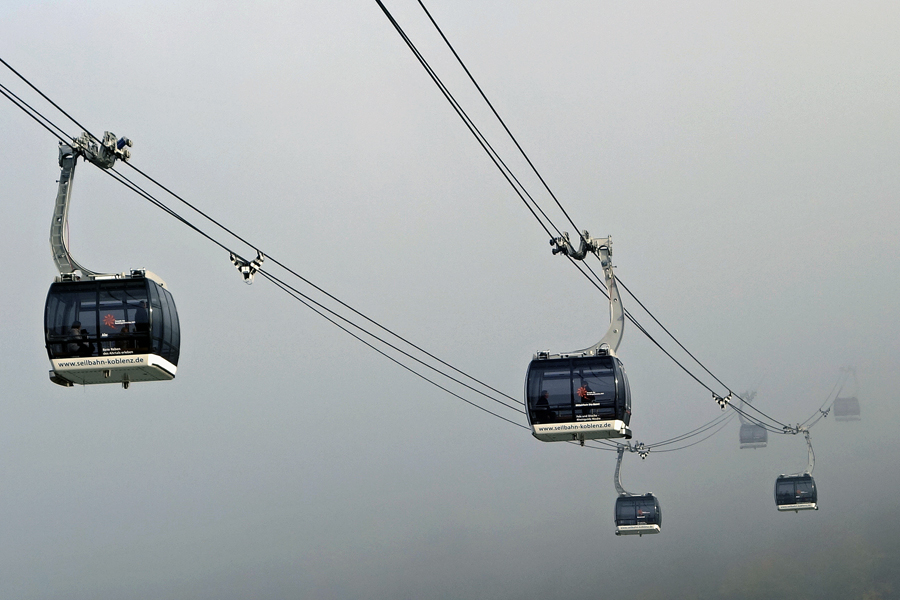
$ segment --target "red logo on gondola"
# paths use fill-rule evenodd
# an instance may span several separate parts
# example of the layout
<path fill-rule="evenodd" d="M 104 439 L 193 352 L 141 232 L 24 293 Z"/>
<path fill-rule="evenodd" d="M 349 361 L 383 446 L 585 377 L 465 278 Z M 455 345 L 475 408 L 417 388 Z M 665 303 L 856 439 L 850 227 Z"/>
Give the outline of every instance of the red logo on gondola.
<path fill-rule="evenodd" d="M 103 319 L 103 322 L 107 327 L 114 328 L 115 324 L 115 319 L 114 315 L 110 314 L 106 314 Z"/>

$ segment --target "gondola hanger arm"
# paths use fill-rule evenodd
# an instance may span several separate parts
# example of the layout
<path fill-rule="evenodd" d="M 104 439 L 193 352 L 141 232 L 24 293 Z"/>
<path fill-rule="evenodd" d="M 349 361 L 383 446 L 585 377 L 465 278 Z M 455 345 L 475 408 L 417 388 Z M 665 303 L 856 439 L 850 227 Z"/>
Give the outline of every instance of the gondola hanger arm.
<path fill-rule="evenodd" d="M 803 428 L 803 433 L 806 440 L 807 445 L 808 449 L 808 464 L 807 469 L 805 473 L 811 475 L 814 468 L 815 462 L 815 457 L 811 442 L 810 433 L 807 428 Z"/>
<path fill-rule="evenodd" d="M 617 461 L 614 476 L 614 485 L 619 496 L 634 496 L 626 491 L 622 485 L 620 473 L 622 460 L 626 446 L 622 444 L 620 444 L 617 449 Z"/>
<path fill-rule="evenodd" d="M 612 246 L 611 237 L 601 238 L 592 238 L 586 229 L 580 236 L 580 244 L 578 250 L 574 248 L 566 231 L 561 237 L 551 239 L 550 243 L 553 247 L 553 255 L 562 254 L 574 260 L 583 260 L 589 254 L 594 254 L 599 258 L 602 267 L 609 296 L 610 316 L 610 325 L 606 333 L 599 342 L 585 349 L 564 354 L 573 355 L 594 356 L 603 354 L 615 356 L 622 339 L 624 329 L 625 317 L 611 259 L 612 253 Z"/>
<path fill-rule="evenodd" d="M 105 131 L 103 140 L 99 143 L 95 142 L 88 133 L 84 132 L 77 138 L 73 138 L 72 143 L 59 142 L 59 163 L 61 170 L 56 201 L 51 226 L 50 241 L 53 258 L 61 277 L 78 278 L 75 272 L 80 272 L 82 276 L 91 278 L 103 275 L 81 266 L 71 255 L 68 245 L 67 221 L 75 170 L 79 156 L 103 169 L 111 168 L 117 160 L 127 161 L 131 155 L 128 147 L 132 146 L 132 140 L 123 137 L 117 140 L 113 133 Z"/>
<path fill-rule="evenodd" d="M 638 495 L 626 491 L 621 482 L 621 469 L 622 459 L 625 451 L 634 452 L 638 453 L 644 460 L 650 451 L 644 443 L 637 443 L 633 445 L 630 442 L 625 444 L 618 444 L 617 449 L 617 461 L 614 476 L 614 483 L 617 493 L 621 496 L 636 496 Z"/>

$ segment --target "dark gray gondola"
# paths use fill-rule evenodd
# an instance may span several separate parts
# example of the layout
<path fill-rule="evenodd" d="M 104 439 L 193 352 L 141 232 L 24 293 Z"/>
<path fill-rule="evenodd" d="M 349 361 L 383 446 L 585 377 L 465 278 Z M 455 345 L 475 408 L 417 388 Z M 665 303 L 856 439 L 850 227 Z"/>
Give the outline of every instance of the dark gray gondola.
<path fill-rule="evenodd" d="M 846 397 L 844 398 L 836 398 L 833 407 L 835 419 L 838 421 L 856 421 L 860 420 L 860 405 L 857 397 Z"/>
<path fill-rule="evenodd" d="M 616 535 L 639 535 L 660 533 L 662 519 L 660 503 L 656 497 L 649 493 L 644 495 L 638 495 L 620 496 L 616 499 L 615 508 Z"/>
<path fill-rule="evenodd" d="M 591 253 L 600 259 L 609 295 L 610 325 L 604 336 L 594 345 L 577 351 L 557 353 L 537 352 L 528 366 L 525 385 L 526 414 L 534 436 L 541 441 L 581 441 L 602 438 L 630 438 L 631 396 L 629 383 L 622 363 L 616 355 L 623 334 L 625 318 L 611 260 L 612 252 L 610 238 L 592 238 L 586 230 L 580 235 L 581 246 L 576 252 L 567 235 L 551 240 L 554 254 L 560 253 L 574 260 L 582 260 Z"/>
<path fill-rule="evenodd" d="M 142 269 L 118 274 L 99 273 L 86 268 L 77 262 L 69 252 L 67 219 L 78 157 L 103 169 L 110 169 L 117 160 L 128 161 L 131 141 L 106 131 L 102 140 L 96 140 L 86 132 L 69 142 L 59 143 L 59 164 L 61 169 L 50 234 L 52 256 L 59 273 L 47 296 L 44 319 L 45 343 L 52 367 L 50 381 L 67 387 L 79 384 L 121 383 L 126 389 L 134 381 L 171 380 L 175 377 L 180 349 L 180 327 L 174 301 L 164 282 L 155 275 Z"/>
<path fill-rule="evenodd" d="M 173 297 L 158 278 L 141 270 L 114 277 L 83 280 L 59 281 L 52 284 L 45 305 L 45 343 L 52 367 L 51 380 L 59 385 L 121 383 L 126 386 L 130 382 L 174 379 L 180 348 L 180 326 Z"/>
<path fill-rule="evenodd" d="M 740 428 L 740 449 L 752 448 L 753 449 L 766 447 L 767 443 L 767 430 L 763 427 L 754 423 L 743 423 Z"/>
<path fill-rule="evenodd" d="M 618 444 L 617 451 L 617 460 L 614 475 L 614 483 L 618 496 L 615 503 L 614 516 L 616 527 L 615 532 L 616 536 L 625 535 L 633 535 L 656 534 L 660 533 L 662 520 L 660 504 L 658 500 L 652 493 L 640 494 L 631 493 L 625 490 L 621 482 L 621 467 L 626 447 L 630 452 L 641 451 L 629 444 Z"/>
<path fill-rule="evenodd" d="M 776 480 L 774 493 L 777 510 L 782 511 L 818 510 L 817 501 L 817 492 L 814 480 L 810 474 L 806 473 L 801 475 L 780 475 Z"/>
<path fill-rule="evenodd" d="M 617 437 L 630 437 L 631 399 L 630 388 L 624 367 L 618 358 L 611 356 L 544 358 L 539 354 L 529 365 L 526 378 L 526 393 L 529 423 L 535 432 L 535 436 L 544 441 L 555 441 Z"/>

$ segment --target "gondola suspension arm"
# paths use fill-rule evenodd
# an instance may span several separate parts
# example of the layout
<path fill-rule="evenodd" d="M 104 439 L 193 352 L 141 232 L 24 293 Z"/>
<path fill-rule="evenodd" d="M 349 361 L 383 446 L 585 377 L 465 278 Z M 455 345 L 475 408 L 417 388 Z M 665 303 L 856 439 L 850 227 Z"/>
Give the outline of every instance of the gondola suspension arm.
<path fill-rule="evenodd" d="M 809 428 L 798 424 L 795 426 L 786 426 L 784 429 L 784 433 L 793 435 L 802 434 L 805 438 L 808 450 L 808 461 L 807 468 L 804 474 L 811 475 L 815 464 L 815 456 L 811 441 Z"/>
<path fill-rule="evenodd" d="M 803 431 L 807 444 L 808 450 L 808 462 L 807 469 L 805 474 L 811 475 L 814 468 L 815 462 L 815 457 L 811 442 L 810 433 L 808 429 L 804 428 Z"/>
<path fill-rule="evenodd" d="M 92 278 L 102 274 L 93 271 L 82 266 L 71 256 L 68 246 L 67 221 L 76 164 L 79 156 L 101 168 L 108 169 L 112 167 L 117 159 L 127 161 L 130 157 L 130 151 L 126 148 L 132 146 L 132 140 L 123 137 L 117 141 L 114 134 L 105 131 L 103 140 L 99 145 L 85 132 L 79 137 L 73 139 L 71 144 L 60 142 L 59 151 L 59 164 L 61 168 L 58 190 L 51 227 L 50 241 L 54 262 L 61 276 L 67 276 L 71 278 L 79 278 L 75 274 L 80 271 L 82 277 Z"/>
<path fill-rule="evenodd" d="M 636 495 L 628 492 L 622 486 L 620 474 L 621 464 L 625 449 L 625 445 L 620 444 L 617 449 L 617 461 L 614 476 L 614 485 L 619 496 L 632 496 Z"/>
<path fill-rule="evenodd" d="M 586 230 L 582 232 L 579 249 L 576 251 L 569 238 L 569 234 L 565 231 L 561 237 L 551 239 L 550 243 L 553 247 L 553 254 L 562 254 L 574 260 L 582 260 L 590 253 L 595 254 L 600 260 L 604 275 L 609 296 L 610 314 L 610 326 L 606 333 L 598 343 L 582 350 L 561 354 L 568 355 L 595 356 L 605 354 L 615 357 L 623 335 L 625 319 L 611 258 L 612 254 L 612 245 L 610 237 L 602 238 L 592 238 Z"/>
<path fill-rule="evenodd" d="M 626 491 L 622 485 L 620 472 L 622 460 L 625 450 L 638 453 L 643 460 L 649 453 L 649 449 L 642 443 L 637 443 L 633 445 L 630 442 L 625 444 L 618 444 L 617 451 L 617 459 L 616 468 L 614 474 L 614 483 L 617 493 L 621 496 L 638 496 L 638 494 L 634 494 Z"/>

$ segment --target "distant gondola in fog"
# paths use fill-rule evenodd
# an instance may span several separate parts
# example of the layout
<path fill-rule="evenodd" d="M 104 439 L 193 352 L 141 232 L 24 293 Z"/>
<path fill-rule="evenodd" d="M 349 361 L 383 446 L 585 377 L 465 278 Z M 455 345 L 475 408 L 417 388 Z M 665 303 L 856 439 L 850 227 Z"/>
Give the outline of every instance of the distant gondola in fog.
<path fill-rule="evenodd" d="M 851 392 L 841 395 L 844 390 L 844 386 L 842 385 L 833 404 L 834 417 L 836 421 L 856 421 L 860 420 L 860 404 L 857 396 L 859 392 L 859 385 L 855 369 L 851 367 L 845 367 L 840 370 L 844 373 L 844 383 L 848 379 L 852 377 Z"/>
<path fill-rule="evenodd" d="M 640 494 L 633 494 L 626 491 L 622 486 L 620 473 L 622 460 L 626 447 L 632 447 L 619 444 L 617 451 L 617 462 L 614 477 L 614 482 L 618 495 L 615 503 L 614 518 L 616 526 L 614 535 L 633 535 L 656 534 L 660 532 L 662 518 L 659 500 L 652 493 Z"/>
<path fill-rule="evenodd" d="M 835 420 L 840 421 L 857 421 L 861 419 L 860 414 L 860 404 L 856 397 L 835 398 L 833 409 Z"/>
<path fill-rule="evenodd" d="M 740 408 L 738 415 L 741 424 L 739 434 L 740 449 L 750 449 L 765 448 L 768 440 L 768 431 L 762 424 L 751 420 L 745 417 L 746 409 L 750 404 L 756 395 L 756 391 L 749 391 L 744 393 L 740 403 Z"/>
<path fill-rule="evenodd" d="M 800 475 L 780 475 L 777 479 L 775 485 L 775 498 L 777 509 L 783 511 L 818 510 L 817 501 L 817 493 L 814 480 L 810 474 L 806 473 Z"/>
<path fill-rule="evenodd" d="M 767 430 L 761 425 L 753 423 L 743 423 L 740 428 L 739 436 L 740 444 L 740 449 L 748 449 L 764 448 L 767 446 L 768 434 Z"/>

